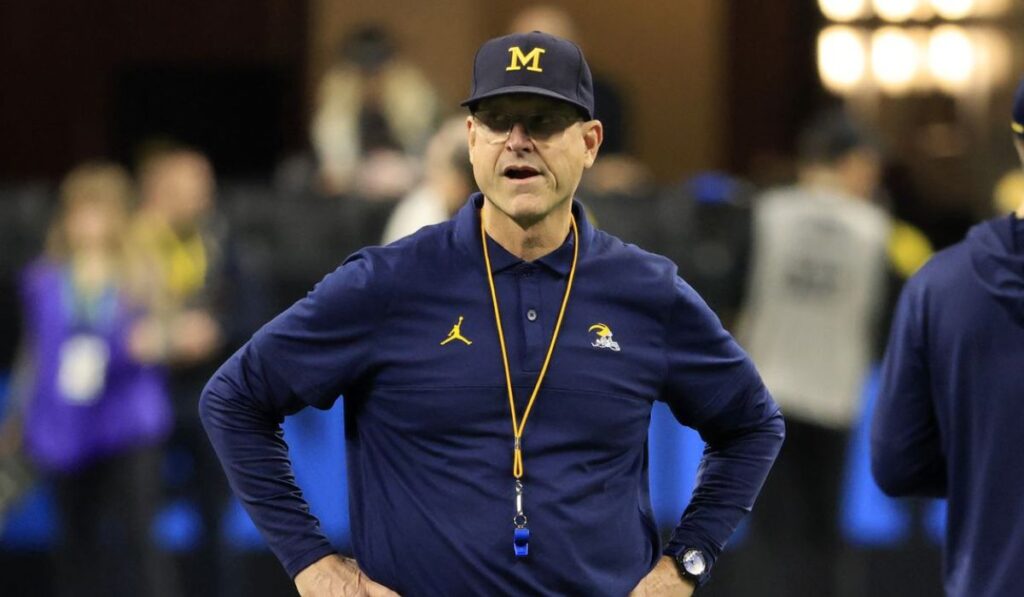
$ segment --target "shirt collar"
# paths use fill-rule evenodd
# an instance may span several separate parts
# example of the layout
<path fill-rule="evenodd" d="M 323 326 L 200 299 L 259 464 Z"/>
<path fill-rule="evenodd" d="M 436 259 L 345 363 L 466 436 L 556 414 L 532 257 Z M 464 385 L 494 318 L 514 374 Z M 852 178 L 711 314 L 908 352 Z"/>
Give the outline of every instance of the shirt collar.
<path fill-rule="evenodd" d="M 483 194 L 478 192 L 471 195 L 466 203 L 455 216 L 454 232 L 456 244 L 476 262 L 483 264 L 483 259 L 480 235 L 480 215 L 484 199 Z M 558 249 L 532 262 L 546 267 L 563 276 L 568 275 L 572 263 L 573 251 L 573 236 L 571 231 Z M 521 259 L 507 251 L 492 239 L 488 238 L 488 249 L 491 262 L 492 273 L 497 273 L 524 263 Z M 594 231 L 587 218 L 582 204 L 574 199 L 572 209 L 576 221 L 580 239 L 580 260 L 582 260 L 591 241 Z"/>

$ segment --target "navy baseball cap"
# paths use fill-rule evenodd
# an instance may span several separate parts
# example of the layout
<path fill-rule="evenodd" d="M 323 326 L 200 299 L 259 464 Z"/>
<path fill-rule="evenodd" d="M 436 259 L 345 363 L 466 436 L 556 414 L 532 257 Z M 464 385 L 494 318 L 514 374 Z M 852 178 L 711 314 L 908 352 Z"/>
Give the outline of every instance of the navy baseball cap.
<path fill-rule="evenodd" d="M 587 119 L 592 119 L 594 112 L 594 99 L 592 75 L 580 48 L 570 41 L 543 32 L 536 31 L 528 33 L 519 33 L 492 39 L 484 43 L 477 52 L 474 62 L 471 96 L 460 104 L 472 108 L 482 99 L 509 94 L 534 94 L 561 100 L 580 108 L 585 114 Z"/>
<path fill-rule="evenodd" d="M 1014 133 L 1018 136 L 1024 138 L 1024 80 L 1022 80 L 1017 89 L 1014 98 L 1012 116 L 1011 127 Z"/>

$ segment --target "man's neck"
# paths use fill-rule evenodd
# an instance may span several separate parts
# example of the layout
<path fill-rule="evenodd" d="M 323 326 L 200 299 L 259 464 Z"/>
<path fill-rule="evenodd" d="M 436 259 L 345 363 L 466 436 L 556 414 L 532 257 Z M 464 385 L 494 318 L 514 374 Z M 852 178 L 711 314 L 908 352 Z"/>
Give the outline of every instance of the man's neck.
<path fill-rule="evenodd" d="M 564 242 L 570 228 L 571 201 L 564 208 L 560 207 L 541 220 L 525 228 L 506 214 L 494 207 L 489 200 L 485 200 L 483 206 L 481 215 L 487 235 L 510 253 L 525 261 L 534 261 L 558 249 Z"/>
<path fill-rule="evenodd" d="M 1024 204 L 1022 204 L 1018 209 L 1016 212 L 1016 217 L 1019 219 L 1024 219 Z"/>
<path fill-rule="evenodd" d="M 108 249 L 101 247 L 92 247 L 78 251 L 71 261 L 72 273 L 76 288 L 80 292 L 87 295 L 93 295 L 98 293 L 107 285 L 114 275 L 114 267 L 113 256 Z"/>
<path fill-rule="evenodd" d="M 823 189 L 831 193 L 838 191 L 851 198 L 858 199 L 865 199 L 848 186 L 839 173 L 834 169 L 822 166 L 805 166 L 799 171 L 798 180 L 800 186 L 810 189 Z"/>

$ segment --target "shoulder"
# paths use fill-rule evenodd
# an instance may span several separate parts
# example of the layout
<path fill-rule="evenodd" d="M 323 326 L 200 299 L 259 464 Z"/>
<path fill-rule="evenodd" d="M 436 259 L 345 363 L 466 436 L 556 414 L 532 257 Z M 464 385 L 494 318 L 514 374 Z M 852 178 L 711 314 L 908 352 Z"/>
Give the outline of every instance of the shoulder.
<path fill-rule="evenodd" d="M 628 243 L 608 233 L 595 229 L 591 241 L 591 262 L 596 266 L 606 270 L 608 274 L 617 277 L 635 278 L 642 280 L 654 281 L 659 279 L 669 282 L 676 276 L 677 268 L 675 263 L 665 256 L 647 251 L 634 244 Z"/>
<path fill-rule="evenodd" d="M 29 287 L 31 288 L 55 283 L 60 279 L 61 268 L 58 264 L 44 257 L 39 257 L 31 262 L 23 268 L 20 274 L 20 282 L 23 287 Z"/>
<path fill-rule="evenodd" d="M 770 234 L 779 234 L 786 222 L 808 215 L 816 214 L 822 206 L 814 197 L 798 186 L 788 186 L 769 189 L 758 195 L 752 203 L 753 220 L 762 231 L 761 235 Z"/>
<path fill-rule="evenodd" d="M 811 196 L 799 187 L 790 185 L 792 186 L 777 187 L 768 189 L 756 196 L 753 202 L 753 207 L 756 212 L 766 212 L 775 209 L 785 208 L 786 205 L 808 203 L 813 200 Z"/>
<path fill-rule="evenodd" d="M 412 234 L 416 232 L 425 226 L 444 222 L 448 216 L 440 202 L 430 191 L 424 188 L 419 188 L 398 203 L 392 212 L 388 220 L 383 237 L 383 243 L 387 244 Z"/>
<path fill-rule="evenodd" d="M 399 278 L 407 281 L 419 272 L 425 272 L 452 262 L 452 253 L 458 251 L 453 235 L 453 221 L 446 221 L 441 223 L 422 227 L 418 231 L 382 246 L 373 246 L 365 247 L 346 258 L 336 273 L 347 268 L 360 268 L 376 281 L 388 283 L 392 279 Z"/>
<path fill-rule="evenodd" d="M 907 287 L 916 291 L 930 290 L 937 291 L 956 288 L 962 281 L 965 275 L 969 275 L 970 260 L 969 249 L 965 241 L 961 241 L 934 254 L 910 279 L 907 283 Z"/>
<path fill-rule="evenodd" d="M 586 278 L 597 281 L 603 291 L 616 296 L 616 300 L 635 305 L 643 309 L 650 309 L 666 314 L 679 298 L 678 293 L 679 288 L 685 289 L 687 293 L 692 292 L 689 286 L 679 278 L 677 265 L 667 257 L 647 251 L 633 244 L 627 243 L 614 236 L 595 229 L 586 265 Z"/>
<path fill-rule="evenodd" d="M 44 305 L 53 304 L 53 297 L 59 296 L 62 272 L 61 266 L 53 261 L 44 257 L 40 257 L 32 261 L 19 272 L 17 289 L 22 305 L 30 310 L 40 309 Z"/>
<path fill-rule="evenodd" d="M 905 284 L 901 294 L 901 302 L 913 312 L 921 314 L 937 308 L 941 311 L 947 311 L 964 298 L 964 289 L 972 285 L 972 277 L 969 250 L 966 243 L 962 241 L 934 254 Z"/>
<path fill-rule="evenodd" d="M 718 318 L 697 291 L 679 275 L 677 265 L 667 257 L 648 251 L 603 232 L 596 231 L 594 242 L 596 261 L 600 268 L 597 279 L 618 305 L 648 315 L 658 322 L 663 334 L 683 333 L 689 342 L 719 342 L 723 337 L 724 331 Z"/>
<path fill-rule="evenodd" d="M 864 232 L 888 240 L 892 225 L 892 219 L 888 212 L 880 206 L 871 202 L 854 198 L 849 198 L 843 204 L 857 220 Z"/>

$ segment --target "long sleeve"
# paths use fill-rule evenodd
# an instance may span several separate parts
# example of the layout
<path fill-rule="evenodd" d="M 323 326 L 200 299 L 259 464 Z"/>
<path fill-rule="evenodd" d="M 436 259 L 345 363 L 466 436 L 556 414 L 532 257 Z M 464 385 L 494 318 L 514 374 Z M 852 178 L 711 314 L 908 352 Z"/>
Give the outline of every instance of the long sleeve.
<path fill-rule="evenodd" d="M 783 442 L 784 424 L 780 410 L 769 394 L 749 358 L 721 325 L 716 316 L 689 286 L 677 277 L 667 339 L 667 382 L 661 395 L 680 422 L 697 430 L 706 444 L 692 498 L 664 553 L 675 556 L 686 547 L 699 547 L 711 565 L 741 520 L 751 509 Z"/>
<path fill-rule="evenodd" d="M 925 290 L 913 279 L 904 290 L 899 301 L 882 370 L 882 382 L 871 430 L 871 462 L 873 475 L 880 488 L 891 497 L 914 494 L 943 496 L 946 489 L 946 469 L 930 390 L 931 386 L 925 348 L 926 321 L 921 304 L 925 297 Z"/>
<path fill-rule="evenodd" d="M 314 561 L 334 551 L 296 484 L 281 427 L 283 417 L 310 405 L 323 409 L 329 408 L 339 395 L 355 385 L 372 365 L 373 333 L 387 309 L 381 263 L 375 263 L 367 256 L 358 254 L 318 284 L 312 292 L 265 326 L 219 369 L 204 389 L 200 402 L 200 417 L 234 490 L 268 544 L 292 577 Z"/>

